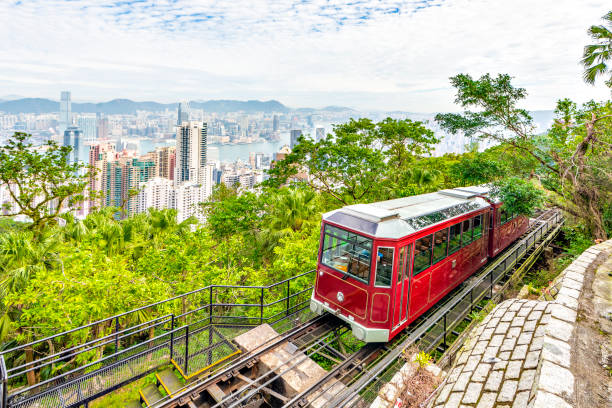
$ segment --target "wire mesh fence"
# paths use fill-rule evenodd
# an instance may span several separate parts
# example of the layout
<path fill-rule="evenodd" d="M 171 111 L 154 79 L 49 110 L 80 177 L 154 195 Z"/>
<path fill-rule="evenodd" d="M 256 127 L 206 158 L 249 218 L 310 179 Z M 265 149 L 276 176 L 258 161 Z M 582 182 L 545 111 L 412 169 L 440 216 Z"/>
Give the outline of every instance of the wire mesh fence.
<path fill-rule="evenodd" d="M 282 332 L 304 318 L 301 312 L 308 308 L 314 271 L 309 271 L 295 277 L 267 286 L 238 286 L 212 285 L 169 299 L 0 352 L 0 407 L 62 407 L 77 406 L 150 373 L 160 366 L 173 362 L 187 378 L 237 353 L 237 348 L 230 339 L 258 325 L 266 322 Z M 28 355 L 37 355 L 36 359 L 28 358 Z M 2 370 L 5 364 L 9 369 Z"/>

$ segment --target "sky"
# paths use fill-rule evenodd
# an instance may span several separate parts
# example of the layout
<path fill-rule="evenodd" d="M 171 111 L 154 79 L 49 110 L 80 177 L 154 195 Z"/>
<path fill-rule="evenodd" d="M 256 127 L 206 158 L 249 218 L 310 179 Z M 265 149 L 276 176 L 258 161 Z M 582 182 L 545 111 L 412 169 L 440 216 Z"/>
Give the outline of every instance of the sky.
<path fill-rule="evenodd" d="M 524 107 L 533 110 L 553 109 L 557 99 L 568 97 L 578 102 L 609 99 L 610 93 L 601 80 L 595 87 L 583 84 L 579 62 L 584 45 L 590 42 L 586 29 L 598 23 L 610 7 L 607 1 L 585 0 L 158 0 L 0 0 L 0 98 L 10 95 L 59 99 L 60 90 L 71 90 L 73 100 L 99 102 L 117 98 L 168 103 L 183 100 L 236 99 L 275 99 L 291 107 L 347 106 L 363 110 L 397 110 L 415 112 L 457 111 L 448 77 L 458 74 L 509 73 L 515 84 L 528 89 Z"/>

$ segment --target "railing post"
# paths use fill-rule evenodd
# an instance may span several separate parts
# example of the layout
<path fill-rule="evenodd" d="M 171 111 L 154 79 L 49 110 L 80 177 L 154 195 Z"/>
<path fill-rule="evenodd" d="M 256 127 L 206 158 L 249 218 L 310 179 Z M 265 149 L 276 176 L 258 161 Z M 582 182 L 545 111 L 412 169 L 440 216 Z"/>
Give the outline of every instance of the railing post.
<path fill-rule="evenodd" d="M 208 287 L 210 288 L 209 293 L 210 291 L 209 302 L 209 324 L 212 325 L 213 321 L 213 305 L 212 307 L 213 297 L 212 286 Z"/>
<path fill-rule="evenodd" d="M 264 298 L 264 289 L 262 286 L 261 290 L 260 301 L 260 324 L 263 324 L 263 316 Z"/>
<path fill-rule="evenodd" d="M 170 342 L 170 348 L 169 346 L 170 352 L 170 357 L 171 361 L 173 359 L 174 339 L 174 326 L 175 318 L 173 313 L 171 316 L 171 323 Z"/>
<path fill-rule="evenodd" d="M 490 298 L 492 301 L 493 297 L 493 270 L 491 270 L 489 275 L 490 277 Z"/>
<path fill-rule="evenodd" d="M 4 355 L 0 355 L 0 378 L 2 390 L 1 403 L 0 408 L 7 408 L 8 392 L 8 376 L 5 362 Z"/>
<path fill-rule="evenodd" d="M 474 311 L 473 310 L 473 289 L 471 289 L 470 292 L 470 312 Z"/>
<path fill-rule="evenodd" d="M 116 332 L 115 339 L 115 347 L 114 352 L 115 354 L 118 353 L 119 341 L 119 334 L 118 336 L 119 328 L 119 320 L 118 316 L 116 317 L 115 318 L 115 334 Z M 116 355 L 115 358 L 116 360 Z"/>
<path fill-rule="evenodd" d="M 446 344 L 447 328 L 447 313 L 445 313 L 444 316 L 444 324 L 443 339 L 443 343 L 445 348 L 446 348 Z"/>
<path fill-rule="evenodd" d="M 287 283 L 287 291 L 286 308 L 286 316 L 290 315 L 289 314 L 290 302 L 290 280 L 288 280 Z"/>
<path fill-rule="evenodd" d="M 189 325 L 185 325 L 185 358 L 184 371 L 185 377 L 188 377 L 188 368 L 189 348 Z"/>

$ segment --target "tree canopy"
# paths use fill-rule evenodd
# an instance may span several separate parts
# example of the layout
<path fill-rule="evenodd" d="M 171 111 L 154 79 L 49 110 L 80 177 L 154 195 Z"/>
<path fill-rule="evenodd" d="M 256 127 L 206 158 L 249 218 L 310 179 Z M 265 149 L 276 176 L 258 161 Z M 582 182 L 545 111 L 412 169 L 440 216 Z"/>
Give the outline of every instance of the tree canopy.
<path fill-rule="evenodd" d="M 5 204 L 0 216 L 13 217 L 17 215 L 24 215 L 32 221 L 28 228 L 39 232 L 47 224 L 58 217 L 67 208 L 75 208 L 85 199 L 84 192 L 88 184 L 89 174 L 78 175 L 83 165 L 69 162 L 68 157 L 72 149 L 66 146 L 59 146 L 55 141 L 49 141 L 41 147 L 34 147 L 32 143 L 28 141 L 30 135 L 17 131 L 4 146 L 0 146 L 0 184 L 6 188 L 15 206 Z"/>
<path fill-rule="evenodd" d="M 474 80 L 470 75 L 461 74 L 451 78 L 452 85 L 456 88 L 457 94 L 455 102 L 464 108 L 474 108 L 460 113 L 437 114 L 436 119 L 443 128 L 453 133 L 462 131 L 466 134 L 493 141 L 535 161 L 537 165 L 534 170 L 542 185 L 549 192 L 553 202 L 584 222 L 595 237 L 603 239 L 607 237 L 605 214 L 610 202 L 610 186 L 612 176 L 608 169 L 612 168 L 610 149 L 612 142 L 610 129 L 612 116 L 612 102 L 598 103 L 590 102 L 579 108 L 569 100 L 559 101 L 556 111 L 557 116 L 551 130 L 545 135 L 536 135 L 532 119 L 528 112 L 517 105 L 526 97 L 526 89 L 513 87 L 509 74 L 492 77 L 488 74 Z"/>

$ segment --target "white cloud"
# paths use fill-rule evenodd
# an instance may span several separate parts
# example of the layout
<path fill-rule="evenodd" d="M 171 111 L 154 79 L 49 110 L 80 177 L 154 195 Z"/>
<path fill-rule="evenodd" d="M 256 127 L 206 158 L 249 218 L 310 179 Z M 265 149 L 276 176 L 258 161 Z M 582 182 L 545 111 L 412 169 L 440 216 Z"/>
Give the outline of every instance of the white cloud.
<path fill-rule="evenodd" d="M 569 97 L 579 101 L 609 97 L 609 91 L 601 84 L 593 88 L 582 83 L 579 61 L 583 46 L 589 41 L 585 30 L 607 11 L 604 1 L 538 0 L 427 0 L 421 1 L 331 0 L 290 1 L 278 0 L 174 0 L 152 1 L 41 0 L 5 1 L 0 1 L 0 93 L 57 98 L 62 89 L 72 90 L 75 99 L 103 100 L 119 97 L 165 101 L 184 99 L 240 98 L 278 99 L 292 106 L 319 106 L 338 104 L 371 109 L 397 109 L 422 112 L 455 109 L 448 77 L 464 71 L 473 75 L 502 72 L 514 75 L 517 84 L 527 88 L 529 95 L 526 105 L 531 109 L 551 109 L 558 98 Z"/>

